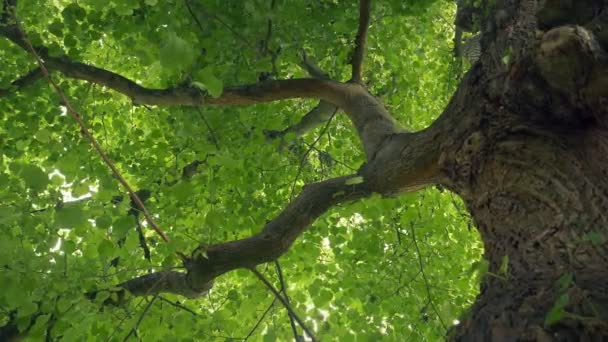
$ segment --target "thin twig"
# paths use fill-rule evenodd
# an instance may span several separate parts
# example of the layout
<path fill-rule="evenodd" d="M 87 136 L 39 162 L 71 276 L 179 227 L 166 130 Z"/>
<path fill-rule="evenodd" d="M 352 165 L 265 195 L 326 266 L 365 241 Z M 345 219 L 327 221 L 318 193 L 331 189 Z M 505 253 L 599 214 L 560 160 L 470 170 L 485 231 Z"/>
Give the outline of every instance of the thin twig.
<path fill-rule="evenodd" d="M 140 246 L 142 249 L 144 254 L 144 258 L 149 262 L 151 261 L 151 253 L 147 243 L 143 229 L 141 224 L 139 220 L 139 215 L 133 215 L 134 220 L 136 225 L 136 230 L 138 235 Z"/>
<path fill-rule="evenodd" d="M 282 271 L 282 269 L 278 260 L 275 260 L 275 267 L 277 271 L 278 278 L 281 286 L 281 291 L 286 301 L 286 302 L 290 304 L 289 299 L 289 297 L 287 293 L 287 288 L 284 279 Z M 290 314 L 289 313 L 289 318 L 291 327 L 294 335 L 294 338 L 296 342 L 300 340 L 300 338 L 295 324 L 294 317 Z"/>
<path fill-rule="evenodd" d="M 366 41 L 370 20 L 371 0 L 360 0 L 359 7 L 359 23 L 357 35 L 355 41 L 355 47 L 351 61 L 352 67 L 352 75 L 351 82 L 361 83 L 362 79 L 362 65 L 364 57 Z"/>
<path fill-rule="evenodd" d="M 61 99 L 71 117 L 79 124 L 82 134 L 86 137 L 115 176 L 127 191 L 133 201 L 143 213 L 148 223 L 152 228 L 165 242 L 170 241 L 165 233 L 155 222 L 139 197 L 127 182 L 99 144 L 87 127 L 78 111 L 71 105 L 64 93 L 58 85 L 52 78 L 44 63 L 33 47 L 17 20 L 16 27 L 18 32 L 22 37 L 25 44 L 29 52 L 35 57 L 40 68 L 45 76 Z"/>
<path fill-rule="evenodd" d="M 338 110 L 337 106 L 334 111 L 319 135 L 310 145 L 308 149 L 303 155 L 300 161 L 297 174 L 293 181 L 291 189 L 289 198 L 291 203 L 295 190 L 295 186 L 298 179 L 302 171 L 304 162 L 316 144 L 321 138 L 329 126 L 336 114 Z"/>
<path fill-rule="evenodd" d="M 439 320 L 443 328 L 447 330 L 447 327 L 437 309 L 432 298 L 430 290 L 430 285 L 428 279 L 424 270 L 424 267 L 419 247 L 417 241 L 415 233 L 415 228 L 412 223 L 411 230 L 412 239 L 417 252 L 418 260 L 419 265 L 421 274 L 425 283 L 428 301 Z"/>
<path fill-rule="evenodd" d="M 190 15 L 193 19 L 200 30 L 201 32 L 205 32 L 205 31 L 201 23 L 191 7 L 191 6 L 188 0 L 185 0 L 184 2 L 188 11 Z"/>
<path fill-rule="evenodd" d="M 152 291 L 165 279 L 166 275 L 162 275 L 146 292 L 136 306 L 139 307 L 143 302 L 146 298 L 147 295 Z M 126 319 L 128 317 L 125 317 L 125 318 L 121 320 L 112 333 L 109 337 L 108 340 L 109 341 L 111 340 L 115 333 L 119 331 L 119 329 Z M 142 314 L 139 321 L 138 326 L 142 319 L 144 314 L 148 310 L 152 303 L 159 295 L 157 292 L 154 296 L 153 300 L 148 303 L 147 307 Z M 131 331 L 128 336 L 125 339 L 125 340 L 131 335 Z"/>
<path fill-rule="evenodd" d="M 335 158 L 325 151 L 321 150 L 318 148 L 312 145 L 305 142 L 303 143 L 308 146 L 320 154 L 323 153 L 327 153 L 331 160 L 338 164 L 342 165 L 343 166 L 351 171 L 357 171 L 357 168 L 355 168 Z"/>
<path fill-rule="evenodd" d="M 158 295 L 156 295 L 149 301 L 144 309 L 135 325 L 130 331 L 128 335 L 123 339 L 123 342 L 128 340 L 131 335 L 137 334 L 137 332 L 136 332 L 140 325 L 143 320 L 143 319 L 148 312 L 152 305 L 155 301 L 157 299 Z"/>
<path fill-rule="evenodd" d="M 202 112 L 200 108 L 196 107 L 196 109 L 198 113 L 208 130 L 211 136 L 212 141 L 218 151 L 220 148 L 219 141 L 213 129 Z"/>
<path fill-rule="evenodd" d="M 177 302 L 174 302 L 165 298 L 164 297 L 159 295 L 158 298 L 160 300 L 173 306 L 189 313 L 194 316 L 198 316 L 198 313 L 197 313 L 191 309 Z"/>
<path fill-rule="evenodd" d="M 270 14 L 267 21 L 267 31 L 264 39 L 262 42 L 261 51 L 262 55 L 265 55 L 269 53 L 269 47 L 268 49 L 269 44 L 272 34 L 273 25 L 272 20 Z M 270 8 L 269 10 L 271 13 L 274 9 L 275 5 L 275 0 L 271 0 Z"/>
<path fill-rule="evenodd" d="M 296 314 L 290 305 L 274 286 L 254 267 L 250 268 L 250 269 L 260 280 L 274 295 L 283 305 L 286 309 L 293 317 L 300 326 L 306 333 L 310 339 L 314 342 L 318 341 L 314 335 L 310 330 L 304 323 L 300 317 Z"/>
<path fill-rule="evenodd" d="M 247 336 L 243 339 L 244 342 L 248 340 L 248 338 L 252 336 L 255 331 L 264 319 L 265 317 L 275 304 L 277 299 L 276 296 L 271 303 L 264 312 L 255 325 L 250 331 Z"/>
<path fill-rule="evenodd" d="M 228 24 L 221 19 L 221 18 L 214 14 L 210 12 L 200 2 L 198 5 L 202 10 L 205 15 L 212 18 L 218 22 L 227 29 L 248 46 L 251 48 L 255 48 L 251 43 Z M 188 0 L 185 1 L 186 6 L 191 16 L 192 16 L 200 30 L 204 32 L 204 30 L 200 22 L 197 17 L 194 13 L 190 5 Z"/>

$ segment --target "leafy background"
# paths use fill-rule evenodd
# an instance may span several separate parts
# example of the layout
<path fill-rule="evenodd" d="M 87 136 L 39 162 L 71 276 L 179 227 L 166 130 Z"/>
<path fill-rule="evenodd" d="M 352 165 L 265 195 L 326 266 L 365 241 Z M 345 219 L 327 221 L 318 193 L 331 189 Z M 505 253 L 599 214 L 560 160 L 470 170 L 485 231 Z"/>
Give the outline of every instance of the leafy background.
<path fill-rule="evenodd" d="M 35 321 L 29 339 L 40 340 L 46 335 L 66 341 L 123 340 L 136 325 L 140 339 L 147 341 L 237 341 L 248 335 L 268 310 L 249 340 L 273 341 L 294 339 L 285 310 L 250 272 L 238 271 L 220 277 L 209 295 L 194 301 L 167 294 L 153 300 L 136 298 L 123 308 L 103 308 L 81 295 L 89 290 L 107 288 L 153 269 L 180 267 L 174 251 L 190 251 L 201 243 L 213 243 L 250 236 L 277 214 L 306 183 L 353 172 L 365 159 L 349 121 L 339 114 L 328 125 L 286 145 L 266 140 L 263 129 L 281 130 L 294 123 L 315 104 L 307 101 L 290 101 L 246 107 L 160 108 L 134 105 L 125 97 L 98 86 L 52 75 L 84 117 L 94 135 L 133 187 L 152 191 L 147 206 L 173 241 L 164 245 L 151 230 L 145 229 L 152 256 L 151 262 L 144 260 L 127 202 L 111 200 L 124 192 L 86 141 L 45 80 L 0 101 L 0 285 L 0 325 L 16 309 L 22 328 Z M 392 199 L 374 198 L 336 208 L 320 218 L 280 261 L 292 304 L 322 340 L 357 341 L 396 340 L 439 340 L 478 294 L 477 266 L 483 248 L 458 197 L 440 189 L 430 189 Z M 261 72 L 273 72 L 273 58 L 276 78 L 305 77 L 298 64 L 302 49 L 335 78 L 347 80 L 350 70 L 347 63 L 359 13 L 356 1 L 218 0 L 188 2 L 201 25 L 195 23 L 184 1 L 140 0 L 20 0 L 17 12 L 32 42 L 48 46 L 53 55 L 63 55 L 122 74 L 150 88 L 192 83 L 216 94 L 226 85 L 256 82 Z M 428 126 L 446 105 L 457 81 L 451 50 L 455 4 L 451 1 L 391 1 L 374 3 L 365 74 L 371 90 L 382 98 L 393 115 L 405 126 L 418 130 Z M 5 39 L 0 39 L 0 89 L 35 66 L 34 60 Z M 190 179 L 182 179 L 182 168 L 195 160 L 203 161 L 201 172 Z M 260 269 L 279 286 L 274 264 Z M 46 332 L 45 323 L 52 318 L 53 328 Z M 109 264 L 116 257 L 121 257 L 117 268 Z M 268 20 L 273 26 L 268 36 Z"/>

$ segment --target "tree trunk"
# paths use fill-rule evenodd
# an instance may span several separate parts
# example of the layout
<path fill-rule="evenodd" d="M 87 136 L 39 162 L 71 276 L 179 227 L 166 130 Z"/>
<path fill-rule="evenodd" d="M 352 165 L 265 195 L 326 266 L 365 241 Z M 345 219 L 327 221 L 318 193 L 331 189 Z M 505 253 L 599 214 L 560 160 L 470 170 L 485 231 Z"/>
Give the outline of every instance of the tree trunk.
<path fill-rule="evenodd" d="M 32 53 L 40 53 L 48 66 L 68 77 L 90 81 L 130 96 L 134 103 L 160 105 L 242 105 L 292 98 L 312 98 L 326 102 L 325 116 L 333 106 L 344 110 L 356 129 L 367 156 L 366 164 L 355 174 L 311 184 L 259 233 L 244 239 L 198 248 L 189 256 L 182 254 L 187 273 L 173 272 L 140 276 L 117 286 L 138 296 L 169 292 L 195 298 L 209 289 L 214 278 L 237 268 L 250 268 L 279 258 L 320 214 L 337 204 L 378 193 L 386 196 L 411 191 L 433 184 L 441 184 L 462 196 L 484 241 L 487 268 L 480 295 L 468 315 L 448 335 L 455 341 L 608 341 L 608 119 L 608 3 L 601 0 L 558 1 L 520 0 L 459 1 L 478 7 L 458 16 L 458 25 L 465 29 L 480 28 L 482 55 L 463 80 L 446 110 L 429 128 L 419 132 L 403 132 L 380 102 L 368 92 L 361 80 L 361 65 L 369 16 L 369 1 L 362 0 L 359 29 L 353 60 L 352 81 L 345 83 L 320 78 L 268 81 L 252 85 L 225 88 L 221 96 L 214 99 L 194 88 L 149 89 L 107 70 L 47 55 L 46 48 L 31 48 L 15 24 L 0 26 L 0 34 Z M 15 84 L 31 82 L 36 73 L 31 73 Z M 470 17 L 476 25 L 467 25 L 462 21 Z M 324 120 L 322 115 L 314 118 L 315 124 Z M 9 324 L 5 331 L 16 332 Z M 96 291 L 87 295 L 94 299 Z"/>
<path fill-rule="evenodd" d="M 445 184 L 462 197 L 471 213 L 484 243 L 488 269 L 478 299 L 468 315 L 448 336 L 454 341 L 606 341 L 608 336 L 608 153 L 606 59 L 604 41 L 606 5 L 599 1 L 566 2 L 562 1 L 505 1 L 498 1 L 490 27 L 483 29 L 481 62 L 470 71 L 472 81 L 457 112 L 466 113 L 471 123 L 464 132 L 462 141 L 442 162 L 442 170 L 449 179 Z M 568 10 L 573 6 L 587 11 Z M 457 118 L 451 118 L 456 128 Z"/>
<path fill-rule="evenodd" d="M 455 190 L 462 196 L 473 216 L 485 246 L 485 257 L 489 264 L 489 272 L 482 285 L 482 291 L 470 315 L 451 337 L 458 341 L 600 341 L 607 336 L 606 319 L 608 312 L 608 251 L 605 240 L 608 215 L 605 210 L 608 206 L 608 131 L 594 127 L 557 131 L 532 126 L 502 127 L 502 122 L 495 122 L 493 126 L 500 129 L 489 128 L 485 133 L 475 132 L 464 146 L 476 151 L 474 159 L 463 158 L 458 172 L 454 174 Z M 514 116 L 525 117 L 525 113 L 507 113 Z M 550 333 L 543 328 L 548 326 L 552 328 Z M 553 320 L 560 321 L 552 327 Z"/>

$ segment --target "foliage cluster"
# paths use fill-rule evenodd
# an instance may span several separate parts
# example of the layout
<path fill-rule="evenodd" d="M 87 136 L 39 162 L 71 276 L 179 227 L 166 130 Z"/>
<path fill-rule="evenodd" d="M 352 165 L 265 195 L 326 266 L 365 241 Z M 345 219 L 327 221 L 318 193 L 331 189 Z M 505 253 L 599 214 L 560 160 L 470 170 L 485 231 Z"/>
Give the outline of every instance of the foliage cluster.
<path fill-rule="evenodd" d="M 349 121 L 338 115 L 327 125 L 296 141 L 287 135 L 287 145 L 266 140 L 263 129 L 280 130 L 296 122 L 314 103 L 290 101 L 243 108 L 155 108 L 134 105 L 127 98 L 101 87 L 52 74 L 133 188 L 150 190 L 151 196 L 146 205 L 172 240 L 167 245 L 143 227 L 152 258 L 145 261 L 128 201 L 115 200 L 124 191 L 89 145 L 45 80 L 0 100 L 0 285 L 0 325 L 16 310 L 22 328 L 34 323 L 30 336 L 34 339 L 49 335 L 66 341 L 121 340 L 137 326 L 137 336 L 144 340 L 237 340 L 244 337 L 266 316 L 251 338 L 268 341 L 289 339 L 292 334 L 285 311 L 249 272 L 237 271 L 222 277 L 208 296 L 194 301 L 168 295 L 152 299 L 134 299 L 124 308 L 104 308 L 81 295 L 89 290 L 107 288 L 150 270 L 182 266 L 174 252 L 191 250 L 201 243 L 211 243 L 247 237 L 280 211 L 305 183 L 350 173 L 365 160 Z M 356 1 L 273 1 L 91 0 L 21 0 L 17 13 L 32 43 L 48 46 L 52 55 L 65 56 L 119 73 L 151 88 L 191 83 L 217 96 L 225 85 L 256 82 L 262 71 L 280 79 L 305 75 L 298 65 L 302 51 L 315 58 L 321 67 L 337 78 L 348 78 L 348 62 L 357 15 Z M 482 247 L 458 200 L 448 193 L 432 189 L 390 200 L 375 198 L 337 208 L 320 218 L 280 262 L 292 304 L 323 340 L 437 340 L 472 301 L 477 291 L 476 264 Z M 421 130 L 440 114 L 454 86 L 450 45 L 455 4 L 441 1 L 385 1 L 375 4 L 369 41 L 366 79 L 372 91 L 381 96 L 393 114 L 406 126 Z M 15 78 L 32 70 L 36 61 L 5 39 L 0 39 L 0 88 L 7 88 Z M 183 177 L 183 167 L 200 160 L 199 171 L 191 178 Z M 277 279 L 273 265 L 263 270 L 270 279 Z M 50 318 L 54 321 L 49 331 L 43 328 Z M 119 256 L 117 268 L 110 263 Z"/>

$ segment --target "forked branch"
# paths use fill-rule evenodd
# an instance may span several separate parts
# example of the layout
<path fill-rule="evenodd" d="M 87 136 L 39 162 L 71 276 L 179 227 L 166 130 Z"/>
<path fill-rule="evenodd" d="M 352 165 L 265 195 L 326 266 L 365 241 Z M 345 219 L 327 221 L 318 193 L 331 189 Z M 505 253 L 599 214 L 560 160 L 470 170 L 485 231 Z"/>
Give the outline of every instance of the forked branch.
<path fill-rule="evenodd" d="M 329 120 L 338 109 L 335 105 L 324 100 L 321 100 L 317 105 L 306 114 L 302 118 L 299 122 L 281 131 L 265 131 L 266 136 L 271 139 L 284 137 L 287 133 L 294 133 L 297 138 L 301 137 L 312 130 Z M 324 71 L 312 60 L 307 56 L 306 52 L 302 51 L 301 56 L 302 60 L 300 63 L 300 67 L 308 73 L 312 77 L 323 80 L 329 80 L 330 78 L 328 73 Z"/>
<path fill-rule="evenodd" d="M 351 82 L 361 83 L 362 79 L 362 66 L 365 53 L 365 47 L 370 20 L 371 0 L 360 0 L 359 7 L 359 21 L 358 30 L 355 41 L 355 47 L 351 62 L 352 70 Z"/>
<path fill-rule="evenodd" d="M 309 58 L 305 51 L 301 51 L 301 57 L 302 59 L 299 65 L 303 69 L 312 77 L 319 79 L 330 79 L 329 74 L 320 68 L 313 60 Z"/>

